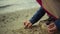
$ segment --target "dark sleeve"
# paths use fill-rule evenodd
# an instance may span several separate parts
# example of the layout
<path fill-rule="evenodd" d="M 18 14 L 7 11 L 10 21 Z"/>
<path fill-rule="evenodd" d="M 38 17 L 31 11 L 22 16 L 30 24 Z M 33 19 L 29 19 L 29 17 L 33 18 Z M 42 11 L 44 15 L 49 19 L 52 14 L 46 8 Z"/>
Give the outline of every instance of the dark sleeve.
<path fill-rule="evenodd" d="M 41 7 L 33 16 L 30 20 L 31 23 L 33 24 L 37 22 L 45 13 L 45 10 Z"/>
<path fill-rule="evenodd" d="M 60 31 L 60 19 L 59 19 L 55 21 L 55 24 L 58 30 Z"/>

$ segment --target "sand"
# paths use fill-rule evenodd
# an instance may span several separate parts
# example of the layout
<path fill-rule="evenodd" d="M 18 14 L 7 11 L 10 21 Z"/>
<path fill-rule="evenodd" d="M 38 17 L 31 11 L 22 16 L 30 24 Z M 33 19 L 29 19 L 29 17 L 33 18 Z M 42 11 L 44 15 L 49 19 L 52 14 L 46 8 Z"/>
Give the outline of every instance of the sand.
<path fill-rule="evenodd" d="M 48 34 L 47 29 L 47 27 L 45 23 L 44 24 L 45 20 L 44 22 L 40 22 L 40 23 L 32 26 L 32 28 L 28 29 L 30 28 L 25 28 L 23 27 L 19 29 L 15 30 L 14 31 L 20 34 Z"/>
<path fill-rule="evenodd" d="M 46 21 L 42 21 L 44 20 L 48 18 L 48 16 L 46 15 L 39 21 L 43 20 L 41 21 L 43 22 L 39 22 L 34 25 L 33 25 L 32 29 L 25 29 L 23 23 L 26 19 L 29 20 L 39 8 L 37 7 L 29 9 L 20 10 L 13 12 L 9 12 L 0 14 L 0 34 L 48 34 L 47 29 L 47 27 L 45 23 Z"/>

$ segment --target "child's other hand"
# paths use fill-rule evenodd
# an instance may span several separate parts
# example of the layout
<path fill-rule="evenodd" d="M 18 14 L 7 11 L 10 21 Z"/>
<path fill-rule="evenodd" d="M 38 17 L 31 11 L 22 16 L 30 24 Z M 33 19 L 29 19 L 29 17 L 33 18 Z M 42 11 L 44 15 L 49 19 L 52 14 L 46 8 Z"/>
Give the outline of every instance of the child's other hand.
<path fill-rule="evenodd" d="M 48 32 L 49 34 L 53 34 L 58 31 L 57 30 L 55 23 L 54 25 L 54 23 L 50 23 L 48 26 Z"/>
<path fill-rule="evenodd" d="M 32 23 L 29 21 L 25 21 L 24 24 L 25 28 L 31 28 L 32 27 Z"/>

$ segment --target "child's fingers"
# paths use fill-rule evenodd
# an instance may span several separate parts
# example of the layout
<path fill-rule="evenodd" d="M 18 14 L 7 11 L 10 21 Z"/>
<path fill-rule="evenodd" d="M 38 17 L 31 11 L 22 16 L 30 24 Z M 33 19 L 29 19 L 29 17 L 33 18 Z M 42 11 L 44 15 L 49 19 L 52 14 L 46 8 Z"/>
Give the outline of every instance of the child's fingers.
<path fill-rule="evenodd" d="M 27 21 L 24 21 L 24 25 L 26 25 Z"/>
<path fill-rule="evenodd" d="M 52 28 L 48 30 L 56 32 L 57 30 L 56 26 L 55 26 Z"/>
<path fill-rule="evenodd" d="M 49 34 L 53 34 L 54 32 L 52 29 L 48 28 L 48 32 Z"/>
<path fill-rule="evenodd" d="M 24 26 L 27 27 L 28 25 L 28 23 L 26 22 L 24 22 Z"/>
<path fill-rule="evenodd" d="M 53 26 L 55 27 L 49 28 L 48 29 L 49 34 L 50 33 L 54 33 L 57 32 L 57 29 L 55 25 Z"/>
<path fill-rule="evenodd" d="M 32 26 L 31 22 L 30 24 L 29 22 L 28 28 L 31 28 Z"/>
<path fill-rule="evenodd" d="M 48 28 L 53 28 L 54 27 L 54 23 L 52 23 L 48 25 Z"/>

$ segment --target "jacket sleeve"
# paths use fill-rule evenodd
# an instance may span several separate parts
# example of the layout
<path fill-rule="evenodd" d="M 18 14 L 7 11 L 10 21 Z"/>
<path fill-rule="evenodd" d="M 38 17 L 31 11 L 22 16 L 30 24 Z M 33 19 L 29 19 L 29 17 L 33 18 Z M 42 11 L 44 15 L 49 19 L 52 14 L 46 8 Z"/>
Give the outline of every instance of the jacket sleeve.
<path fill-rule="evenodd" d="M 57 19 L 55 22 L 56 28 L 57 26 L 58 31 L 60 31 L 60 19 Z"/>
<path fill-rule="evenodd" d="M 33 24 L 37 22 L 43 15 L 44 17 L 45 11 L 42 7 L 33 15 L 33 16 L 29 21 Z"/>

